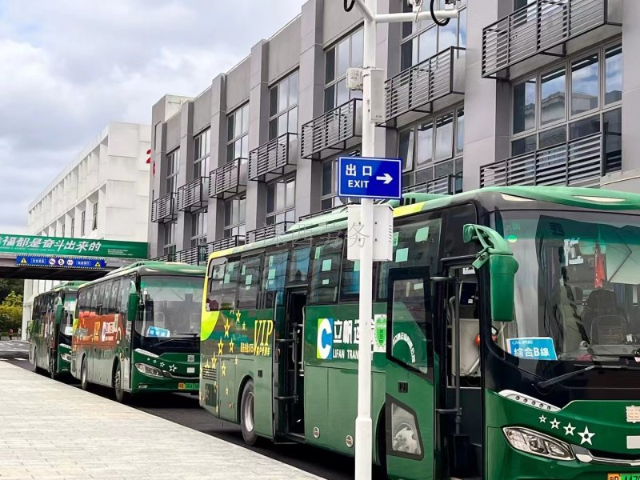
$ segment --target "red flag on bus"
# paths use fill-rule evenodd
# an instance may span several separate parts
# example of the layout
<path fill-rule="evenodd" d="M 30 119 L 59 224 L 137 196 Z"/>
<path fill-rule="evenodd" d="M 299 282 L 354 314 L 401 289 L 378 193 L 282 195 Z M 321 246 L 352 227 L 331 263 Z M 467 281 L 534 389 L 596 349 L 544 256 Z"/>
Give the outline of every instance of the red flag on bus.
<path fill-rule="evenodd" d="M 604 286 L 604 282 L 606 278 L 606 274 L 604 257 L 601 251 L 600 247 L 598 243 L 596 243 L 595 251 L 594 280 L 594 288 L 601 288 Z"/>

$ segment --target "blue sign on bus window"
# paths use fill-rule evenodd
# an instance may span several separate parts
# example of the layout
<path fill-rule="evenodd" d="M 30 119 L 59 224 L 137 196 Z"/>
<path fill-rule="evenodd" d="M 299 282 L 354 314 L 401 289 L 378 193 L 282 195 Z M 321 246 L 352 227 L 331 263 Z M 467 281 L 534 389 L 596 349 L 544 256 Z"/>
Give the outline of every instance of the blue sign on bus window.
<path fill-rule="evenodd" d="M 552 361 L 557 360 L 557 356 L 553 339 L 549 337 L 524 337 L 522 338 L 517 338 L 507 339 L 508 353 L 516 357 L 535 360 Z"/>
<path fill-rule="evenodd" d="M 147 337 L 170 337 L 170 330 L 168 329 L 152 326 L 151 325 L 148 329 L 147 333 Z"/>

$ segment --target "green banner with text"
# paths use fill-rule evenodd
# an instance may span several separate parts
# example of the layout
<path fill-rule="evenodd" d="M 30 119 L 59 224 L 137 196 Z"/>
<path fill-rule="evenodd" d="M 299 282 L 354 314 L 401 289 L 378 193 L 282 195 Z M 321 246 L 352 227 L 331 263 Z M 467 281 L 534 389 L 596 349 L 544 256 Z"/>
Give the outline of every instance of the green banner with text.
<path fill-rule="evenodd" d="M 132 242 L 52 237 L 19 235 L 12 235 L 0 234 L 0 253 L 21 255 L 30 254 L 43 255 L 70 256 L 74 255 L 107 258 L 111 257 L 143 259 L 147 259 L 147 243 L 141 242 Z"/>

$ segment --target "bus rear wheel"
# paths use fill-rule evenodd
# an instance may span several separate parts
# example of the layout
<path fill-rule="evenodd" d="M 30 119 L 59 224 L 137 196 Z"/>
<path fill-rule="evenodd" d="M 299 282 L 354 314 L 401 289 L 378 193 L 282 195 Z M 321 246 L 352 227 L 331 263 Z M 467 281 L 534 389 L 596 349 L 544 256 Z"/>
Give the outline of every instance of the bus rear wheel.
<path fill-rule="evenodd" d="M 254 410 L 254 388 L 253 383 L 250 379 L 245 385 L 241 399 L 240 416 L 241 414 L 241 427 L 243 439 L 246 444 L 250 446 L 255 445 L 257 439 L 257 435 L 255 431 Z"/>
<path fill-rule="evenodd" d="M 83 391 L 89 391 L 88 372 L 86 356 L 82 359 L 81 368 L 80 381 L 80 385 Z"/>
<path fill-rule="evenodd" d="M 54 380 L 55 380 L 59 377 L 58 376 L 56 372 L 56 362 L 55 355 L 54 353 L 50 353 L 49 358 L 49 370 L 50 378 Z"/>
<path fill-rule="evenodd" d="M 122 371 L 120 362 L 118 360 L 115 367 L 113 377 L 113 382 L 115 397 L 117 402 L 122 403 L 126 403 L 127 399 L 127 395 L 122 386 Z"/>

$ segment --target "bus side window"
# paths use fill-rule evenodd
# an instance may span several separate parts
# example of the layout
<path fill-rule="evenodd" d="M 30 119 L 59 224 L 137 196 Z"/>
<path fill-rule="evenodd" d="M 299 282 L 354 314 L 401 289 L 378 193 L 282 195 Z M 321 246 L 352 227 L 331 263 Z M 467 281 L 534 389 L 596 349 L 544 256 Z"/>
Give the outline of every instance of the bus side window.
<path fill-rule="evenodd" d="M 360 279 L 359 275 L 360 267 L 359 261 L 351 261 L 346 259 L 346 248 L 342 262 L 342 277 L 340 291 L 340 301 L 349 301 L 358 300 L 359 296 Z"/>
<path fill-rule="evenodd" d="M 242 265 L 239 277 L 238 288 L 238 307 L 245 308 L 255 309 L 257 304 L 257 300 L 260 284 L 260 276 L 261 256 L 256 256 L 254 257 L 246 258 L 242 260 Z"/>
<path fill-rule="evenodd" d="M 221 296 L 222 285 L 224 277 L 225 268 L 225 264 L 218 265 L 210 265 L 209 270 L 208 277 L 207 307 L 207 311 L 219 311 L 221 308 L 222 294 Z"/>
<path fill-rule="evenodd" d="M 236 308 L 237 293 L 238 285 L 238 276 L 240 269 L 240 260 L 230 261 L 226 266 L 224 275 L 221 283 L 220 310 L 230 310 Z"/>
<path fill-rule="evenodd" d="M 129 296 L 133 287 L 135 292 L 135 284 L 130 277 L 125 277 L 120 280 L 119 300 L 118 307 L 119 313 L 125 316 L 125 319 L 128 314 L 128 310 Z"/>
<path fill-rule="evenodd" d="M 102 295 L 102 300 L 101 315 L 105 315 L 109 313 L 109 308 L 113 281 L 108 281 L 103 284 Z"/>
<path fill-rule="evenodd" d="M 282 304 L 281 297 L 284 291 L 285 282 L 289 252 L 285 252 L 275 253 L 266 257 L 262 272 L 262 278 L 260 300 L 259 308 L 273 308 L 276 303 Z"/>
<path fill-rule="evenodd" d="M 114 314 L 118 313 L 119 293 L 120 287 L 120 283 L 117 279 L 112 282 L 111 295 L 109 305 L 109 313 Z"/>
<path fill-rule="evenodd" d="M 340 270 L 340 264 L 342 259 L 343 239 L 340 238 L 330 240 L 318 239 L 319 245 L 313 247 L 312 274 L 310 285 L 311 287 L 309 303 L 323 304 L 328 303 L 333 303 L 337 302 Z"/>
<path fill-rule="evenodd" d="M 289 264 L 287 276 L 287 283 L 290 284 L 292 283 L 307 282 L 310 254 L 310 247 L 305 247 L 292 250 L 291 255 L 291 260 Z"/>

